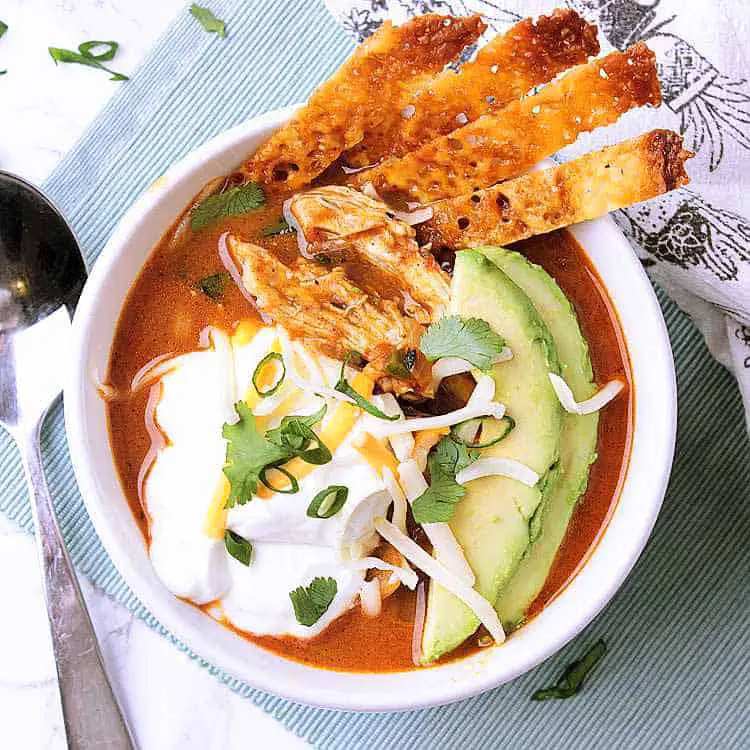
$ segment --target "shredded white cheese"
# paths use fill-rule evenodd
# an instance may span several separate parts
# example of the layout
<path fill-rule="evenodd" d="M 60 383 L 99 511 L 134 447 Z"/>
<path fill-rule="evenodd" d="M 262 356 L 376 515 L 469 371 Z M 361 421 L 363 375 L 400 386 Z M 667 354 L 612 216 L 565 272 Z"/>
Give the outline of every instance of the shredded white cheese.
<path fill-rule="evenodd" d="M 477 382 L 473 391 L 467 403 L 467 406 L 489 402 L 494 397 L 495 389 L 495 381 L 490 375 L 481 375 Z"/>
<path fill-rule="evenodd" d="M 564 379 L 557 374 L 549 373 L 549 378 L 562 407 L 569 413 L 579 415 L 586 415 L 598 411 L 611 401 L 624 387 L 624 383 L 616 379 L 611 381 L 590 398 L 581 402 L 576 402 L 573 392 Z"/>
<path fill-rule="evenodd" d="M 414 432 L 448 427 L 477 417 L 493 417 L 499 419 L 505 415 L 505 406 L 495 401 L 488 401 L 472 403 L 470 399 L 466 406 L 439 416 L 407 419 L 374 426 L 372 432 L 379 437 L 389 437 L 396 434 L 407 432 Z"/>
<path fill-rule="evenodd" d="M 407 503 L 406 498 L 398 482 L 389 468 L 383 468 L 382 478 L 387 490 L 393 501 L 393 510 L 392 519 L 394 524 L 402 531 L 406 532 Z"/>
<path fill-rule="evenodd" d="M 435 362 L 432 367 L 432 385 L 435 390 L 440 382 L 445 378 L 454 375 L 472 371 L 476 368 L 467 360 L 457 357 L 443 357 Z M 493 360 L 493 364 L 497 364 L 508 361 L 513 357 L 512 351 L 508 347 L 504 347 L 496 356 Z M 492 380 L 490 376 L 482 375 L 479 380 Z M 494 380 L 491 394 L 482 400 L 488 400 L 494 393 Z"/>
<path fill-rule="evenodd" d="M 282 210 L 283 217 L 289 227 L 295 230 L 300 255 L 308 259 L 314 258 L 308 250 L 308 242 L 291 210 L 291 205 L 294 195 L 283 203 Z"/>
<path fill-rule="evenodd" d="M 436 361 L 432 366 L 432 386 L 435 390 L 442 380 L 447 377 L 458 374 L 469 372 L 473 369 L 473 365 L 467 360 L 457 357 L 445 357 Z"/>
<path fill-rule="evenodd" d="M 428 221 L 433 217 L 433 209 L 431 206 L 427 206 L 408 211 L 392 210 L 393 216 L 397 219 L 412 226 Z"/>
<path fill-rule="evenodd" d="M 536 485 L 540 478 L 539 474 L 535 472 L 526 465 L 512 459 L 504 458 L 484 458 L 476 461 L 456 474 L 456 481 L 461 485 L 473 480 L 488 476 L 502 476 L 511 478 L 532 487 Z"/>
<path fill-rule="evenodd" d="M 464 552 L 448 524 L 443 522 L 421 524 L 433 547 L 436 558 L 450 571 L 469 585 L 473 585 L 476 579 L 474 573 L 465 557 Z M 398 468 L 400 482 L 411 504 L 428 489 L 428 485 L 416 461 L 412 459 L 400 464 Z"/>
<path fill-rule="evenodd" d="M 505 641 L 505 634 L 498 616 L 492 604 L 470 586 L 432 557 L 412 540 L 384 518 L 378 518 L 375 522 L 375 527 L 379 534 L 395 548 L 410 562 L 466 604 L 476 615 L 492 636 L 497 644 Z"/>
<path fill-rule="evenodd" d="M 380 615 L 382 608 L 382 599 L 379 581 L 375 579 L 370 581 L 364 581 L 360 588 L 360 601 L 362 610 L 365 615 L 372 617 L 376 617 Z"/>
<path fill-rule="evenodd" d="M 415 571 L 408 567 L 397 566 L 386 562 L 376 557 L 365 557 L 358 560 L 347 563 L 346 567 L 353 570 L 369 570 L 373 569 L 377 570 L 390 571 L 403 585 L 412 590 L 416 588 L 419 579 Z"/>
<path fill-rule="evenodd" d="M 341 164 L 341 168 L 343 173 L 349 175 L 355 174 L 366 170 L 371 168 L 377 165 L 377 162 L 360 167 L 350 167 L 344 164 Z"/>
<path fill-rule="evenodd" d="M 190 354 L 174 356 L 170 353 L 158 356 L 142 367 L 133 377 L 130 388 L 132 392 L 136 392 L 148 384 L 156 382 L 185 362 Z M 201 332 L 201 339 L 205 349 L 212 349 L 225 357 L 233 357 L 233 351 L 228 334 L 218 328 L 208 327 Z"/>
<path fill-rule="evenodd" d="M 399 461 L 405 461 L 410 457 L 415 445 L 414 437 L 411 432 L 406 432 L 393 435 L 388 438 L 393 451 Z M 379 396 L 373 397 L 373 401 L 387 416 L 392 417 L 397 416 L 403 419 L 404 413 L 393 394 L 389 393 L 385 393 Z"/>
<path fill-rule="evenodd" d="M 285 330 L 279 327 L 277 333 L 282 345 L 284 363 L 286 368 L 287 379 L 300 390 L 317 394 L 324 397 L 355 404 L 354 399 L 324 384 L 312 383 L 301 377 L 296 367 L 295 356 L 301 356 L 300 348 L 295 349 Z M 308 362 L 303 362 L 310 375 L 312 367 Z"/>

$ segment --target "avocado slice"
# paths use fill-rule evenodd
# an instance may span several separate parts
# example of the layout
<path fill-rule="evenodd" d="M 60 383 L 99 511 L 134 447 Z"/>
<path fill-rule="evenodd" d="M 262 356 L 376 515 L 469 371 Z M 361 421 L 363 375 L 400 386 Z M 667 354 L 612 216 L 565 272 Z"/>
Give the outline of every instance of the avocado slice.
<path fill-rule="evenodd" d="M 514 574 L 531 542 L 530 529 L 532 521 L 554 483 L 546 480 L 546 474 L 557 464 L 563 412 L 548 377 L 549 372 L 559 373 L 558 357 L 550 332 L 527 295 L 478 248 L 457 253 L 451 291 L 451 312 L 466 317 L 477 317 L 486 320 L 495 331 L 504 337 L 514 356 L 512 360 L 495 366 L 492 373 L 496 384 L 496 399 L 505 404 L 517 425 L 507 439 L 483 451 L 483 456 L 511 457 L 528 465 L 544 478 L 533 489 L 509 478 L 489 477 L 469 483 L 450 525 L 476 576 L 476 589 L 493 603 L 501 590 Z M 433 581 L 429 588 L 422 644 L 422 661 L 430 662 L 451 651 L 472 634 L 479 624 L 474 614 L 459 600 Z"/>
<path fill-rule="evenodd" d="M 575 506 L 587 487 L 590 465 L 596 458 L 598 427 L 598 413 L 582 416 L 565 414 L 560 445 L 559 476 L 534 517 L 532 527 L 533 543 L 513 576 L 500 593 L 496 608 L 506 629 L 512 629 L 523 622 L 527 609 L 542 589 L 564 537 Z M 502 248 L 484 248 L 483 252 L 528 295 L 552 334 L 560 362 L 561 374 L 569 384 L 577 400 L 587 399 L 596 391 L 587 344 L 581 332 L 576 315 L 569 301 L 555 281 L 548 273 L 519 254 Z"/>

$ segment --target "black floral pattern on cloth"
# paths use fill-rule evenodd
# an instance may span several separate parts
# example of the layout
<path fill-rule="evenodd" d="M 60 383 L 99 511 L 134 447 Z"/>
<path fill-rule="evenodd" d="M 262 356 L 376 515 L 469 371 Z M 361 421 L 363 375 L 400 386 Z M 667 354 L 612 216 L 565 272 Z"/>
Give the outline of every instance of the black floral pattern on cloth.
<path fill-rule="evenodd" d="M 598 26 L 602 47 L 623 50 L 638 41 L 644 41 L 655 51 L 664 104 L 659 125 L 678 129 L 685 139 L 685 146 L 699 155 L 689 164 L 693 185 L 615 214 L 615 220 L 637 250 L 642 262 L 655 277 L 685 287 L 679 303 L 694 316 L 705 315 L 706 306 L 689 302 L 697 296 L 709 301 L 717 315 L 727 315 L 736 322 L 727 326 L 727 336 L 735 371 L 750 369 L 750 344 L 747 339 L 750 316 L 750 220 L 743 215 L 745 200 L 742 186 L 750 167 L 737 162 L 750 159 L 750 86 L 740 63 L 740 74 L 720 69 L 712 58 L 721 58 L 724 50 L 715 46 L 712 53 L 704 53 L 688 34 L 697 5 L 704 9 L 708 0 L 696 4 L 674 0 L 504 0 L 326 0 L 328 7 L 358 41 L 372 33 L 387 17 L 399 24 L 413 15 L 431 12 L 459 15 L 480 13 L 490 28 L 484 38 L 500 33 L 525 16 L 547 13 L 564 4 Z M 722 44 L 745 44 L 748 28 L 728 28 L 737 38 L 722 40 Z M 750 416 L 750 372 L 740 383 Z M 729 12 L 723 2 L 712 0 L 724 13 L 715 12 L 717 23 L 726 22 Z M 738 352 L 739 338 L 737 324 L 742 330 L 742 352 Z M 739 0 L 731 10 L 736 13 L 745 0 Z M 744 61 L 747 53 L 739 50 L 735 57 Z M 714 351 L 722 347 L 717 342 L 708 341 Z M 702 29 L 695 28 L 695 38 L 701 38 Z M 692 275 L 686 286 L 684 272 Z M 724 185 L 731 187 L 724 200 Z M 349 19 L 357 18 L 356 27 Z"/>
<path fill-rule="evenodd" d="M 655 260 L 663 260 L 687 269 L 700 266 L 711 272 L 721 281 L 732 281 L 738 278 L 740 262 L 750 262 L 750 222 L 742 216 L 710 205 L 699 195 L 688 189 L 682 189 L 679 194 L 680 200 L 675 204 L 662 201 L 650 201 L 628 210 L 618 212 L 616 219 L 620 227 L 632 242 L 640 246 Z"/>
<path fill-rule="evenodd" d="M 727 137 L 735 140 L 746 149 L 750 149 L 747 127 L 750 123 L 750 91 L 745 78 L 733 79 L 723 74 L 691 44 L 677 35 L 663 30 L 676 19 L 675 15 L 659 20 L 657 10 L 663 0 L 654 0 L 646 5 L 633 0 L 572 0 L 567 4 L 600 26 L 600 33 L 616 48 L 621 50 L 638 41 L 646 41 L 656 54 L 664 101 L 671 110 L 680 116 L 680 132 L 686 136 L 686 145 L 692 150 L 708 149 L 710 171 L 718 169 L 724 154 L 724 141 Z"/>

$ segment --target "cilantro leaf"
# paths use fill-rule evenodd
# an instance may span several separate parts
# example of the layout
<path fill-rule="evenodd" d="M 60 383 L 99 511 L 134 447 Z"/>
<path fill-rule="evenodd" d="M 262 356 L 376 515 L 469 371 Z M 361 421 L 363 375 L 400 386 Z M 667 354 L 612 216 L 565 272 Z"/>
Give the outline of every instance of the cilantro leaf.
<path fill-rule="evenodd" d="M 463 318 L 457 315 L 453 315 L 444 318 L 430 326 L 421 338 L 420 349 L 431 362 L 446 357 L 459 357 L 466 360 L 484 372 L 490 369 L 497 354 L 503 349 L 505 342 L 503 338 L 493 331 L 487 322 L 478 318 Z"/>
<path fill-rule="evenodd" d="M 338 382 L 335 384 L 334 389 L 350 397 L 356 404 L 360 408 L 375 417 L 389 421 L 395 421 L 401 418 L 399 415 L 389 416 L 357 392 L 347 381 L 345 375 L 345 370 L 347 365 L 352 358 L 357 358 L 361 355 L 351 350 L 346 356 L 343 361 Z"/>
<path fill-rule="evenodd" d="M 117 81 L 130 80 L 123 74 L 115 72 L 103 65 L 101 61 L 109 61 L 113 59 L 119 48 L 119 44 L 114 41 L 105 41 L 91 40 L 79 45 L 78 52 L 61 48 L 49 47 L 48 50 L 55 63 L 74 63 L 103 70 L 111 74 L 110 80 Z M 97 55 L 94 50 L 104 47 Z"/>
<path fill-rule="evenodd" d="M 296 619 L 300 624 L 309 627 L 315 624 L 328 609 L 338 590 L 336 579 L 329 577 L 315 577 L 307 587 L 299 587 L 289 593 Z"/>
<path fill-rule="evenodd" d="M 455 506 L 465 493 L 465 488 L 456 482 L 455 475 L 478 458 L 480 452 L 467 449 L 466 445 L 458 444 L 448 437 L 443 437 L 428 460 L 430 475 L 430 485 L 425 492 L 414 501 L 412 508 L 415 522 L 422 523 L 446 522 L 451 520 L 455 512 Z"/>
<path fill-rule="evenodd" d="M 434 454 L 434 459 L 439 465 L 442 471 L 455 475 L 460 471 L 467 467 L 479 458 L 480 453 L 476 450 L 469 450 L 467 446 L 458 443 L 446 436 L 438 442 Z"/>
<path fill-rule="evenodd" d="M 1 37 L 6 33 L 8 29 L 8 25 L 1 21 L 0 22 L 0 37 Z"/>
<path fill-rule="evenodd" d="M 288 450 L 291 456 L 298 456 L 308 463 L 316 465 L 321 465 L 332 461 L 332 453 L 322 442 L 319 437 L 311 428 L 325 416 L 328 407 L 324 404 L 316 413 L 305 417 L 297 416 L 288 416 L 284 417 L 278 427 L 267 432 L 266 438 L 277 445 Z"/>
<path fill-rule="evenodd" d="M 250 210 L 262 207 L 265 203 L 265 196 L 260 186 L 253 182 L 247 183 L 207 197 L 193 210 L 191 217 L 191 226 L 193 230 L 199 230 L 219 219 L 224 217 L 240 215 Z"/>
<path fill-rule="evenodd" d="M 201 6 L 194 2 L 188 10 L 201 25 L 206 32 L 215 33 L 222 38 L 226 37 L 226 26 L 225 22 L 217 18 L 209 8 Z"/>
<path fill-rule="evenodd" d="M 581 658 L 572 662 L 563 672 L 556 683 L 552 686 L 535 691 L 531 700 L 540 701 L 555 698 L 564 699 L 575 695 L 582 687 L 587 676 L 603 657 L 608 649 L 603 639 L 599 639 Z"/>
<path fill-rule="evenodd" d="M 204 294 L 210 299 L 215 302 L 219 302 L 223 297 L 225 288 L 230 279 L 229 273 L 224 272 L 218 272 L 202 278 L 195 283 L 196 288 Z"/>
<path fill-rule="evenodd" d="M 243 401 L 239 401 L 234 407 L 240 419 L 235 424 L 225 423 L 221 434 L 227 440 L 226 463 L 223 471 L 230 483 L 230 493 L 226 503 L 229 508 L 247 503 L 256 491 L 261 472 L 267 467 L 283 463 L 291 457 L 289 450 L 269 440 L 258 432 L 254 416 L 249 408 Z"/>
<path fill-rule="evenodd" d="M 290 226 L 284 218 L 279 218 L 279 220 L 274 224 L 269 225 L 262 229 L 261 234 L 263 237 L 290 234 L 295 232 L 294 228 Z"/>
<path fill-rule="evenodd" d="M 224 533 L 224 542 L 227 552 L 233 557 L 245 566 L 249 566 L 252 558 L 253 546 L 251 542 L 230 529 L 226 529 Z"/>

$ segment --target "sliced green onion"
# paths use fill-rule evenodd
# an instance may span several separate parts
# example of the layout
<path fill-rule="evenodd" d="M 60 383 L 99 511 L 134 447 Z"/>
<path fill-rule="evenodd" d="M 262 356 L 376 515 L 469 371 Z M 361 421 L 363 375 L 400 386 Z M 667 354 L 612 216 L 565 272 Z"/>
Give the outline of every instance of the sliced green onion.
<path fill-rule="evenodd" d="M 412 375 L 412 371 L 416 362 L 416 349 L 411 348 L 404 351 L 394 350 L 392 353 L 386 366 L 386 372 L 391 376 L 402 379 L 409 379 Z"/>
<path fill-rule="evenodd" d="M 388 416 L 369 401 L 360 395 L 347 381 L 345 375 L 345 369 L 350 360 L 361 356 L 357 351 L 350 351 L 346 356 L 342 364 L 339 380 L 334 387 L 335 390 L 351 398 L 358 407 L 375 417 L 389 421 L 396 421 L 402 418 L 400 415 Z"/>
<path fill-rule="evenodd" d="M 258 477 L 262 484 L 267 488 L 273 492 L 281 494 L 296 494 L 299 490 L 299 485 L 295 476 L 282 466 L 267 466 L 260 470 Z M 289 481 L 288 487 L 284 488 L 277 487 L 270 483 L 268 475 L 266 474 L 271 471 L 277 471 L 285 476 Z"/>
<path fill-rule="evenodd" d="M 317 434 L 307 424 L 300 420 L 293 420 L 286 424 L 283 440 L 295 453 L 299 457 L 306 462 L 315 465 L 326 464 L 332 460 L 332 455 L 329 449 L 322 442 Z M 311 448 L 311 443 L 316 446 Z"/>
<path fill-rule="evenodd" d="M 346 486 L 332 485 L 317 493 L 306 510 L 306 515 L 312 518 L 327 519 L 337 514 L 343 507 L 348 497 L 348 489 Z"/>
<path fill-rule="evenodd" d="M 498 435 L 487 441 L 478 443 L 470 439 L 466 439 L 466 432 L 476 435 L 480 427 L 483 423 L 483 418 L 476 418 L 451 426 L 451 436 L 454 442 L 476 449 L 481 449 L 489 447 L 498 443 L 508 437 L 516 425 L 515 421 L 511 416 L 506 414 L 499 419 L 492 419 L 496 423 L 503 423 L 503 428 Z"/>
<path fill-rule="evenodd" d="M 224 533 L 224 542 L 227 552 L 233 557 L 245 566 L 249 566 L 252 558 L 253 546 L 251 542 L 230 529 L 226 529 Z"/>
<path fill-rule="evenodd" d="M 332 458 L 331 452 L 312 429 L 312 425 L 320 421 L 326 412 L 327 407 L 324 403 L 320 410 L 314 414 L 306 417 L 300 416 L 288 416 L 283 418 L 279 426 L 266 432 L 266 439 L 288 450 L 292 456 L 296 456 L 313 465 L 320 465 L 330 462 Z"/>
<path fill-rule="evenodd" d="M 270 396 L 277 392 L 286 377 L 286 370 L 283 358 L 281 354 L 277 352 L 270 352 L 260 360 L 253 373 L 252 378 L 252 383 L 259 396 L 263 398 Z M 261 390 L 257 383 L 257 379 L 265 366 L 274 361 L 280 362 L 282 370 L 280 376 L 274 385 L 265 390 Z"/>
<path fill-rule="evenodd" d="M 277 222 L 262 229 L 261 234 L 263 237 L 290 234 L 295 232 L 294 228 L 289 225 L 286 220 L 282 217 Z"/>
<path fill-rule="evenodd" d="M 607 650 L 606 642 L 600 638 L 581 658 L 574 661 L 565 669 L 555 684 L 550 687 L 537 690 L 532 696 L 532 700 L 540 701 L 552 698 L 565 699 L 577 694 L 581 689 L 589 674 L 604 656 Z"/>

